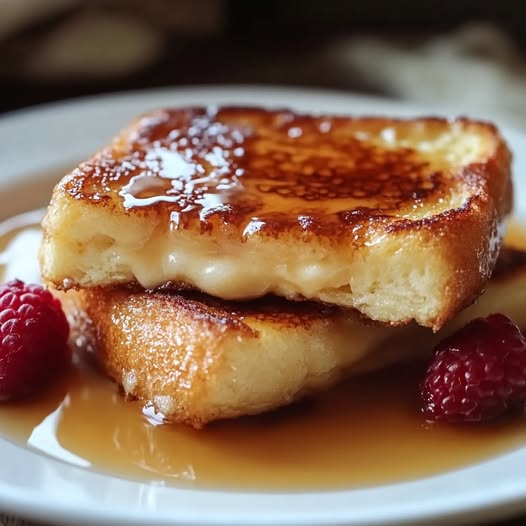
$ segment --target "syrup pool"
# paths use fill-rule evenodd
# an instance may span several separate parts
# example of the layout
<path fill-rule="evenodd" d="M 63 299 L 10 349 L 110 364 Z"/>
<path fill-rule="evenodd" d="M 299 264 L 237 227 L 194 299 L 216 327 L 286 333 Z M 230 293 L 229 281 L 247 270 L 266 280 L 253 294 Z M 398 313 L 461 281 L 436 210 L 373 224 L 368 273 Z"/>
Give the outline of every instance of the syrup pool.
<path fill-rule="evenodd" d="M 140 402 L 125 400 L 116 386 L 101 375 L 88 361 L 77 357 L 71 371 L 44 393 L 26 401 L 0 404 L 0 436 L 33 450 L 78 466 L 132 479 L 202 488 L 304 491 L 359 487 L 397 482 L 429 476 L 485 460 L 526 444 L 526 419 L 518 418 L 488 425 L 456 426 L 426 424 L 419 413 L 418 386 L 422 373 L 422 364 L 405 365 L 353 379 L 320 396 L 270 414 L 213 424 L 200 431 L 183 426 L 160 424 L 144 416 Z M 2 225 L 0 243 L 3 273 L 27 279 L 37 275 L 36 259 L 39 213 L 23 215 Z M 519 231 L 516 227 L 513 231 L 514 244 L 522 245 Z M 34 263 L 21 265 L 25 258 Z"/>

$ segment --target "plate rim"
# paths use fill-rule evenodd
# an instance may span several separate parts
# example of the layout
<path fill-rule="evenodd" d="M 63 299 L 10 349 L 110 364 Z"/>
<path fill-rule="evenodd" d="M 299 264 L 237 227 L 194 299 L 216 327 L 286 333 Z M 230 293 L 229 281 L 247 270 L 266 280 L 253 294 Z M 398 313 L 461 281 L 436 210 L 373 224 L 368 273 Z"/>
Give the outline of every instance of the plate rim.
<path fill-rule="evenodd" d="M 5 476 L 0 473 L 0 509 L 34 519 L 64 522 L 75 521 L 84 524 L 106 523 L 117 524 L 143 524 L 145 520 L 157 525 L 176 522 L 191 526 L 229 524 L 233 526 L 239 524 L 265 525 L 272 524 L 332 525 L 355 524 L 374 526 L 397 524 L 424 524 L 446 516 L 449 520 L 487 519 L 526 509 L 526 475 L 517 480 L 512 477 L 498 489 L 475 490 L 470 486 L 462 492 L 451 495 L 447 507 L 436 499 L 424 499 L 418 507 L 412 501 L 402 505 L 396 500 L 388 507 L 365 508 L 358 513 L 352 506 L 376 498 L 387 488 L 397 488 L 403 492 L 415 492 L 415 486 L 426 486 L 430 482 L 454 480 L 453 488 L 460 483 L 476 480 L 482 468 L 492 472 L 492 466 L 506 458 L 509 465 L 514 466 L 517 451 L 512 451 L 476 465 L 427 478 L 372 488 L 305 493 L 233 492 L 182 489 L 153 486 L 139 482 L 133 482 L 83 470 L 31 452 L 22 447 L 11 444 L 0 438 L 0 450 L 23 452 L 38 464 L 50 463 L 60 472 L 77 470 L 98 483 L 100 479 L 116 481 L 122 486 L 147 487 L 148 491 L 170 493 L 179 495 L 179 506 L 190 494 L 199 494 L 199 498 L 213 498 L 216 507 L 207 512 L 201 507 L 183 511 L 163 508 L 147 509 L 142 515 L 135 510 L 112 506 L 97 506 L 88 513 L 89 508 L 80 506 L 78 501 L 66 503 L 62 500 L 50 498 L 43 503 L 40 491 L 13 487 L 6 483 Z M 245 85 L 216 85 L 212 86 L 187 86 L 179 88 L 159 88 L 89 96 L 39 105 L 13 111 L 0 116 L 0 143 L 9 130 L 18 130 L 14 135 L 31 126 L 51 126 L 54 121 L 74 122 L 92 111 L 97 114 L 112 106 L 120 108 L 118 120 L 134 108 L 143 105 L 149 109 L 154 101 L 194 99 L 198 102 L 207 98 L 219 100 L 224 96 L 242 100 L 251 97 L 258 104 L 271 105 L 269 101 L 286 100 L 292 96 L 289 106 L 303 106 L 308 99 L 322 111 L 328 106 L 349 105 L 349 112 L 356 113 L 356 107 L 367 108 L 366 114 L 392 112 L 405 116 L 420 114 L 434 115 L 438 113 L 450 116 L 454 113 L 446 108 L 431 107 L 378 97 L 352 94 L 342 91 L 293 87 Z M 35 177 L 28 168 L 29 164 L 16 159 L 16 151 L 3 162 L 9 167 L 0 176 L 0 194 L 11 177 Z M 254 496 L 262 497 L 266 516 L 254 517 L 254 509 L 249 506 L 233 515 L 230 507 L 225 513 L 220 513 L 220 501 L 233 503 L 232 496 L 254 502 Z M 506 136 L 522 143 L 526 153 L 526 134 L 502 125 Z M 312 509 L 313 496 L 324 506 L 334 505 L 334 496 L 340 507 Z M 94 149 L 94 143 L 87 141 L 84 145 L 87 154 Z M 31 130 L 32 135 L 38 140 L 40 130 Z M 526 186 L 521 178 L 521 195 L 526 192 Z M 342 507 L 341 499 L 349 499 L 349 504 Z M 302 499 L 306 494 L 311 505 Z M 301 504 L 301 511 L 294 507 Z"/>

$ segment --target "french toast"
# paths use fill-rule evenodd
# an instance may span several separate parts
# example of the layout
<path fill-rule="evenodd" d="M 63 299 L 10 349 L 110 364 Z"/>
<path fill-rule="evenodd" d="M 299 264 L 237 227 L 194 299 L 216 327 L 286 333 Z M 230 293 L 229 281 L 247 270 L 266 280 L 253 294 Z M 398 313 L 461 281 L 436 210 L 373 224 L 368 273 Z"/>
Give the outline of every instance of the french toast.
<path fill-rule="evenodd" d="M 169 420 L 199 427 L 214 420 L 264 412 L 290 403 L 308 394 L 325 389 L 343 378 L 415 357 L 425 357 L 438 341 L 473 318 L 498 311 L 508 315 L 522 327 L 526 327 L 526 312 L 522 303 L 526 289 L 526 251 L 503 249 L 495 274 L 483 295 L 437 333 L 415 324 L 399 327 L 376 326 L 362 320 L 356 312 L 315 302 L 292 302 L 276 297 L 268 297 L 248 302 L 228 302 L 195 292 L 154 291 L 132 290 L 126 287 L 96 287 L 61 293 L 65 298 L 73 298 L 76 309 L 68 308 L 73 330 L 84 335 L 101 368 L 123 388 L 125 393 L 148 403 Z"/>
<path fill-rule="evenodd" d="M 512 205 L 509 150 L 494 125 L 463 119 L 449 120 L 434 118 L 399 119 L 297 114 L 291 111 L 235 107 L 199 107 L 158 110 L 138 118 L 106 147 L 71 172 L 55 188 L 45 221 L 40 260 L 44 280 L 58 288 L 84 288 L 135 283 L 146 289 L 162 286 L 192 288 L 226 300 L 248 299 L 273 294 L 295 300 L 312 300 L 352 308 L 373 320 L 396 326 L 413 321 L 436 330 L 479 295 L 492 271 L 501 245 L 502 225 Z M 149 295 L 137 295 L 133 302 L 146 301 Z"/>

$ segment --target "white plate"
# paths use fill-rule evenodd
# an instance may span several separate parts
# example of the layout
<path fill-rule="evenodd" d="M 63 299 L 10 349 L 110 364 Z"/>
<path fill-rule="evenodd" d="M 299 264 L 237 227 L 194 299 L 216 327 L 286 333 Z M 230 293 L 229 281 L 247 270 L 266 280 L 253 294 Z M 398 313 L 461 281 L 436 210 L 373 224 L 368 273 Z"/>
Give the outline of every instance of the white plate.
<path fill-rule="evenodd" d="M 448 523 L 488 519 L 526 509 L 526 447 L 468 468 L 416 481 L 360 490 L 311 493 L 248 493 L 179 489 L 123 480 L 77 468 L 34 453 L 0 439 L 0 510 L 55 523 L 75 524 L 228 525 L 374 525 Z M 170 105 L 205 103 L 252 104 L 293 107 L 301 110 L 369 114 L 396 114 L 439 113 L 438 108 L 419 108 L 389 101 L 355 97 L 339 93 L 288 89 L 244 87 L 218 87 L 153 91 L 107 96 L 51 105 L 15 113 L 0 119 L 0 144 L 1 152 L 0 189 L 3 205 L 8 202 L 6 189 L 15 181 L 28 181 L 49 168 L 69 165 L 86 156 L 102 145 L 135 115 L 152 108 Z M 506 129 L 504 133 L 516 155 L 515 162 L 516 204 L 520 215 L 526 217 L 526 171 L 526 134 Z"/>

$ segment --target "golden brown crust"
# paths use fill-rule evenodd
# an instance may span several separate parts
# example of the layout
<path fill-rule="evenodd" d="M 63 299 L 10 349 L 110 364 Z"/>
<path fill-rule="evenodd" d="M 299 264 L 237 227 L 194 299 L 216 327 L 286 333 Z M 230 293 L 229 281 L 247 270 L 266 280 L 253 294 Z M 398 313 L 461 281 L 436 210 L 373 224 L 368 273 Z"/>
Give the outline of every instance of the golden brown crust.
<path fill-rule="evenodd" d="M 237 237 L 252 235 L 276 237 L 284 233 L 321 236 L 327 239 L 342 235 L 357 247 L 367 241 L 366 229 L 358 227 L 371 221 L 375 229 L 411 230 L 435 226 L 441 215 L 432 213 L 441 199 L 448 202 L 453 192 L 464 192 L 476 199 L 485 199 L 488 194 L 488 168 L 497 187 L 509 187 L 507 167 L 499 166 L 509 155 L 494 125 L 461 118 L 450 120 L 433 117 L 405 119 L 300 115 L 289 110 L 270 111 L 252 107 L 194 107 L 159 110 L 140 117 L 108 147 L 80 166 L 60 183 L 67 195 L 95 206 L 112 208 L 118 213 L 145 215 L 152 213 L 174 228 L 210 232 L 215 229 L 226 230 Z M 420 142 L 434 139 L 456 126 L 467 132 L 477 132 L 490 143 L 487 160 L 463 167 L 459 173 L 450 173 L 451 163 L 439 156 L 430 156 L 413 148 Z M 406 137 L 407 147 L 390 147 L 389 133 L 395 133 L 398 141 Z M 426 217 L 419 218 L 415 210 L 426 208 Z"/>
<path fill-rule="evenodd" d="M 260 412 L 287 403 L 309 387 L 307 383 L 296 388 L 284 378 L 285 387 L 277 387 L 267 395 L 249 393 L 252 380 L 264 372 L 264 367 L 273 349 L 259 347 L 258 341 L 267 337 L 269 333 L 286 338 L 294 334 L 314 336 L 316 329 L 325 330 L 329 325 L 336 329 L 341 322 L 357 319 L 356 315 L 314 302 L 289 302 L 279 297 L 267 297 L 254 302 L 226 302 L 198 293 L 176 293 L 169 291 L 144 291 L 127 287 L 112 288 L 95 288 L 67 292 L 65 298 L 72 297 L 85 316 L 75 314 L 74 323 L 78 326 L 80 318 L 90 326 L 81 329 L 91 339 L 89 347 L 96 352 L 97 361 L 108 375 L 123 386 L 127 394 L 152 403 L 172 421 L 187 423 L 197 427 L 211 420 Z M 239 394 L 238 405 L 221 401 L 221 396 L 229 397 L 229 391 L 243 384 L 244 353 L 249 353 L 250 380 L 245 395 Z M 277 356 L 277 360 L 287 365 L 287 358 Z M 296 352 L 303 353 L 304 349 L 297 348 Z M 278 349 L 284 342 L 277 342 Z M 290 388 L 291 395 L 284 394 Z M 271 386 L 274 379 L 268 378 Z"/>

